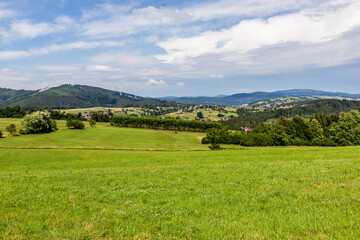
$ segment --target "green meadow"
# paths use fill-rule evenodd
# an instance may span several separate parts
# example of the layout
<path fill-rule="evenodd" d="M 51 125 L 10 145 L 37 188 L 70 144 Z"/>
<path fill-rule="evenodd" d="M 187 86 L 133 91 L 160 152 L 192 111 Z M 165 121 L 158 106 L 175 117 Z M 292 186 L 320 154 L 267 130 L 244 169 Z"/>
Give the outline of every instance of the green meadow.
<path fill-rule="evenodd" d="M 0 239 L 360 239 L 360 147 L 280 147 L 250 148 L 231 146 L 219 151 L 210 151 L 206 145 L 200 145 L 200 139 L 206 134 L 145 129 L 117 128 L 99 123 L 91 129 L 86 122 L 86 130 L 67 130 L 63 121 L 58 122 L 59 131 L 47 134 L 14 136 L 7 136 L 4 129 L 12 122 L 20 129 L 20 121 L 16 119 L 0 119 L 0 128 L 5 134 L 5 138 L 0 139 Z"/>

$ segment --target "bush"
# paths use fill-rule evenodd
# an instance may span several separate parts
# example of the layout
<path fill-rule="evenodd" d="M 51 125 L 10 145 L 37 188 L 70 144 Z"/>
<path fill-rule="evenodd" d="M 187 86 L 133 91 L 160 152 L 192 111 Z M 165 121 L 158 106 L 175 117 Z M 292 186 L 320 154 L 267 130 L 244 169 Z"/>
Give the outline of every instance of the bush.
<path fill-rule="evenodd" d="M 70 129 L 84 129 L 85 127 L 84 123 L 79 120 L 73 120 L 70 118 L 68 118 L 66 124 L 66 126 Z"/>
<path fill-rule="evenodd" d="M 225 143 L 228 141 L 229 133 L 227 128 L 222 128 L 220 129 L 216 128 L 212 128 L 207 131 L 206 137 L 210 143 L 209 149 L 214 150 L 220 149 L 220 145 L 221 143 Z"/>
<path fill-rule="evenodd" d="M 243 143 L 244 137 L 244 133 L 236 132 L 231 134 L 230 134 L 228 138 L 228 142 L 226 143 L 230 144 L 234 144 L 241 145 Z"/>
<path fill-rule="evenodd" d="M 96 125 L 96 121 L 94 120 L 90 120 L 89 123 L 90 127 L 94 127 Z"/>
<path fill-rule="evenodd" d="M 203 137 L 205 138 L 202 138 L 201 143 L 204 144 L 209 144 L 210 142 L 208 138 L 207 137 Z"/>
<path fill-rule="evenodd" d="M 9 135 L 14 135 L 16 132 L 16 128 L 15 124 L 10 124 L 5 130 L 9 133 L 11 134 Z"/>
<path fill-rule="evenodd" d="M 26 132 L 22 129 L 20 129 L 19 132 L 20 135 L 24 135 L 25 133 Z"/>
<path fill-rule="evenodd" d="M 30 114 L 25 116 L 21 121 L 22 126 L 25 128 L 25 133 L 44 133 L 51 132 L 57 129 L 56 124 L 56 122 L 50 118 L 50 114 L 45 112 L 37 111 L 39 112 L 34 112 Z"/>
<path fill-rule="evenodd" d="M 0 131 L 0 138 L 2 138 L 3 134 L 1 130 Z"/>

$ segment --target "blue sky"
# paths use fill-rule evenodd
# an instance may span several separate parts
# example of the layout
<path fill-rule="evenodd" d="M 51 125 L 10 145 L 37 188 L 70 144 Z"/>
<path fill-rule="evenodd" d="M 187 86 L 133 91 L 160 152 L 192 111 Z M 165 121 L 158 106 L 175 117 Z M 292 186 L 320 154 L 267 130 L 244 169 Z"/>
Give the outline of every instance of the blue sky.
<path fill-rule="evenodd" d="M 20 89 L 38 89 L 67 83 L 74 84 L 85 84 L 152 97 L 161 96 L 185 96 L 231 94 L 241 92 L 264 91 L 304 88 L 360 93 L 360 2 L 356 0 L 219 0 L 203 1 L 157 0 L 116 0 L 103 1 L 89 0 L 0 0 L 0 87 Z"/>

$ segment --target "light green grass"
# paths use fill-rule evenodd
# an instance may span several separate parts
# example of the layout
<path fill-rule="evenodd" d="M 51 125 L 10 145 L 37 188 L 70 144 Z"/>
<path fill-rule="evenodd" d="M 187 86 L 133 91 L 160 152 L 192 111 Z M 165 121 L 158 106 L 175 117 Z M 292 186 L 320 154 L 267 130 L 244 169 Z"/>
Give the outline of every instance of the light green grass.
<path fill-rule="evenodd" d="M 49 134 L 8 137 L 0 140 L 0 239 L 360 239 L 360 147 L 333 148 L 307 147 L 242 148 L 238 150 L 210 151 L 199 143 L 196 133 L 176 133 L 169 131 L 115 128 L 105 126 L 84 130 L 63 130 Z M 21 147 L 33 147 L 53 147 L 57 149 L 15 149 Z M 132 151 L 108 150 L 109 146 L 113 148 L 125 148 Z M 158 148 L 162 151 L 144 151 Z"/>
<path fill-rule="evenodd" d="M 172 150 L 207 150 L 207 146 L 200 144 L 200 138 L 205 136 L 205 133 L 187 132 L 180 132 L 159 130 L 147 129 L 140 129 L 124 128 L 110 127 L 108 123 L 97 123 L 96 127 L 92 128 L 88 127 L 84 130 L 70 130 L 65 127 L 65 121 L 58 121 L 58 125 L 60 130 L 52 133 L 32 135 L 12 136 L 8 136 L 0 140 L 0 148 L 75 148 L 109 149 L 144 150 L 161 150 L 165 151 Z M 16 122 L 16 120 L 11 119 L 12 122 Z"/>

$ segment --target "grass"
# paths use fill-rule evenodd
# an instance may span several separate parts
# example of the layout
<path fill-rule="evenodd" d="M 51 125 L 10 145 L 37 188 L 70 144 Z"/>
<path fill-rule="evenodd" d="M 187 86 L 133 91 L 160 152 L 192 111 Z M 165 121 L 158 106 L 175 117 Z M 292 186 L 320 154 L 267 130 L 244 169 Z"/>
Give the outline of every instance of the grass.
<path fill-rule="evenodd" d="M 210 151 L 197 140 L 198 133 L 175 133 L 170 131 L 112 128 L 105 125 L 83 130 L 64 130 L 49 134 L 0 138 L 0 235 L 0 239 L 207 239 L 359 239 L 360 235 L 360 147 L 333 148 L 303 147 L 242 148 L 222 151 Z M 112 150 L 108 148 L 126 148 L 132 151 Z M 55 149 L 36 149 L 36 146 L 51 147 Z M 144 151 L 158 148 L 162 151 Z M 16 149 L 21 147 L 34 149 Z"/>
<path fill-rule="evenodd" d="M 159 150 L 166 151 L 173 150 L 177 151 L 202 150 L 207 150 L 207 146 L 200 144 L 200 139 L 206 135 L 203 133 L 166 131 L 162 130 L 122 128 L 110 127 L 108 123 L 97 123 L 96 127 L 92 128 L 86 123 L 87 127 L 85 130 L 70 130 L 65 127 L 65 121 L 58 121 L 58 126 L 60 130 L 49 134 L 26 135 L 13 137 L 9 136 L 0 140 L 0 148 L 53 148 L 70 149 L 68 148 L 79 149 L 83 148 L 92 149 L 145 150 Z M 3 118 L 0 122 L 0 129 L 4 129 L 8 124 L 13 123 L 20 128 L 19 120 L 10 119 L 5 125 Z"/>

